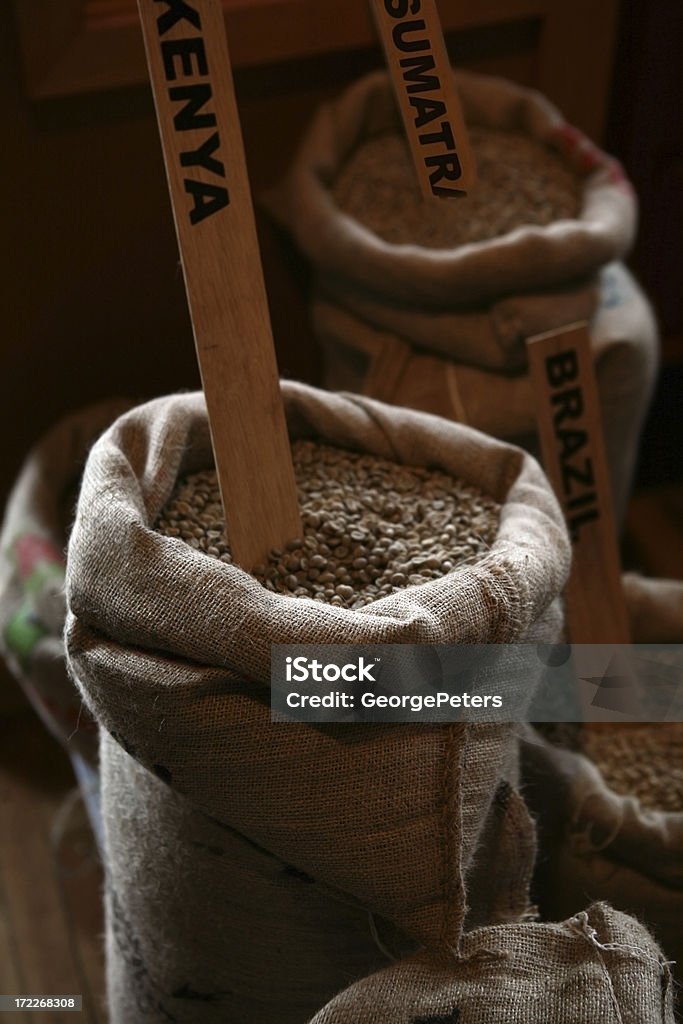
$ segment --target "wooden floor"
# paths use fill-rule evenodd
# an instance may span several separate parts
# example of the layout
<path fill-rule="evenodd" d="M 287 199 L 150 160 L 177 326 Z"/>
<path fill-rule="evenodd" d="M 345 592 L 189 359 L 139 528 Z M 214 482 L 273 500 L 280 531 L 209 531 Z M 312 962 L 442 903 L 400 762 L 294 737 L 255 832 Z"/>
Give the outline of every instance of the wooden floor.
<path fill-rule="evenodd" d="M 60 747 L 46 732 L 18 688 L 0 663 L 0 994 L 82 994 L 83 1014 L 24 1013 L 13 1019 L 30 1024 L 106 1024 L 103 994 L 102 919 L 100 898 L 102 874 L 69 761 Z M 639 493 L 632 503 L 627 524 L 627 550 L 629 562 L 650 574 L 683 578 L 683 487 Z"/>
<path fill-rule="evenodd" d="M 50 1011 L 22 1012 L 8 1019 L 27 1024 L 105 1024 L 104 975 L 101 939 L 103 929 L 100 898 L 102 870 L 68 757 L 48 734 L 4 668 L 0 673 L 0 995 L 71 994 L 83 996 L 83 1013 Z"/>

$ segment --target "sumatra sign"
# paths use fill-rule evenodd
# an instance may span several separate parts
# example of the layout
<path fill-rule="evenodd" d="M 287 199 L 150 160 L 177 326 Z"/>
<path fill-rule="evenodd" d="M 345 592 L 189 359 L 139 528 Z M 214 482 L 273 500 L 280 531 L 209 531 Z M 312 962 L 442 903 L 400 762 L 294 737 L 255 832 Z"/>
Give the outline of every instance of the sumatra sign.
<path fill-rule="evenodd" d="M 371 0 L 422 193 L 426 198 L 462 196 L 473 186 L 475 177 L 474 161 L 434 0 Z"/>
<path fill-rule="evenodd" d="M 567 618 L 573 643 L 629 643 L 629 628 L 621 584 L 620 565 L 610 483 L 605 453 L 591 347 L 587 326 L 580 324 L 529 339 L 528 353 L 544 467 L 564 511 L 573 546 L 573 566 L 566 592 Z"/>

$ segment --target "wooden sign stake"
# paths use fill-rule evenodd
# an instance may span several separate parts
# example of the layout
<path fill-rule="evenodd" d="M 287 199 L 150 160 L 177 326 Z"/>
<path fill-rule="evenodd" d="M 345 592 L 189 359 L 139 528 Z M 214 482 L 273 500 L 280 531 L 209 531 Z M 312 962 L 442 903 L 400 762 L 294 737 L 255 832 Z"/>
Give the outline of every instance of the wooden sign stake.
<path fill-rule="evenodd" d="M 370 0 L 404 125 L 421 191 L 425 198 L 446 197 L 462 197 L 474 185 L 476 174 L 474 158 L 444 40 L 435 0 Z"/>
<path fill-rule="evenodd" d="M 570 639 L 574 643 L 630 643 L 629 624 L 621 583 L 620 560 L 590 341 L 586 324 L 575 325 L 528 339 L 528 353 L 544 467 L 565 514 L 573 545 L 573 565 L 565 596 Z"/>
<path fill-rule="evenodd" d="M 296 488 L 283 408 L 245 160 L 220 0 L 138 0 L 146 51 L 188 299 L 231 551 L 236 562 L 247 570 L 265 561 L 269 552 L 301 534 Z"/>

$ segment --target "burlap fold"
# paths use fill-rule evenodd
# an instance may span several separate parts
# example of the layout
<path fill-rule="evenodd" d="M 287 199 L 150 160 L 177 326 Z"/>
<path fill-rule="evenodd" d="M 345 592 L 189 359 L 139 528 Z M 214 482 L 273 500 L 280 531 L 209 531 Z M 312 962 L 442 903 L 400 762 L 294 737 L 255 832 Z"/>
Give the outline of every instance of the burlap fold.
<path fill-rule="evenodd" d="M 592 274 L 605 264 L 624 255 L 632 243 L 636 219 L 635 197 L 618 164 L 565 122 L 561 114 L 539 93 L 506 80 L 458 70 L 457 85 L 468 124 L 521 132 L 562 152 L 582 176 L 582 202 L 578 218 L 556 221 L 546 226 L 524 226 L 498 237 L 444 250 L 388 243 L 336 208 L 330 189 L 344 161 L 363 139 L 391 131 L 400 132 L 400 119 L 387 73 L 380 71 L 361 78 L 335 101 L 321 108 L 309 128 L 284 183 L 267 201 L 276 218 L 288 227 L 303 252 L 320 272 L 353 282 L 391 302 L 404 299 L 415 304 L 446 307 L 499 300 L 504 295 L 561 287 Z"/>
<path fill-rule="evenodd" d="M 443 356 L 468 366 L 509 373 L 526 369 L 526 338 L 593 317 L 598 304 L 599 288 L 596 276 L 553 289 L 506 296 L 492 302 L 484 308 L 422 307 L 415 305 L 409 292 L 392 298 L 378 297 L 358 283 L 328 275 L 319 275 L 314 302 L 337 306 L 373 328 L 398 336 L 418 352 Z"/>

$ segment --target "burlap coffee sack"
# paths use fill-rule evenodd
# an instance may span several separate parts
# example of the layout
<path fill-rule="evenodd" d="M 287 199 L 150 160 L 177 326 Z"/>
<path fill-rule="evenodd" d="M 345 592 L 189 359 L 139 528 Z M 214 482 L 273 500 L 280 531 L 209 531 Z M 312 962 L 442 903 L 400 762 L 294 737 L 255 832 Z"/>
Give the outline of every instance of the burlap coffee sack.
<path fill-rule="evenodd" d="M 72 752 L 78 753 L 93 764 L 97 753 L 97 730 L 66 670 L 62 635 L 66 611 L 64 588 L 66 548 L 79 482 L 90 446 L 104 429 L 131 404 L 120 400 L 111 400 L 86 408 L 63 418 L 42 437 L 28 454 L 9 496 L 0 533 L 0 652 L 49 731 Z"/>
<path fill-rule="evenodd" d="M 323 347 L 325 361 L 324 380 L 327 387 L 350 389 L 393 403 L 424 410 L 464 422 L 486 432 L 536 450 L 534 402 L 530 377 L 526 372 L 514 374 L 496 373 L 420 352 L 396 334 L 378 330 L 340 306 L 318 299 L 312 306 L 313 325 Z M 599 306 L 589 322 L 609 469 L 618 517 L 622 519 L 630 491 L 643 421 L 650 402 L 658 364 L 658 336 L 655 320 L 646 298 L 624 266 L 614 262 L 600 272 Z"/>
<path fill-rule="evenodd" d="M 400 131 L 399 116 L 387 74 L 378 71 L 354 83 L 337 101 L 321 108 L 313 121 L 283 185 L 265 200 L 273 215 L 288 228 L 313 267 L 327 278 L 334 277 L 341 291 L 345 280 L 387 302 L 441 310 L 499 301 L 503 297 L 560 288 L 589 277 L 608 262 L 621 258 L 632 244 L 637 209 L 633 193 L 618 163 L 603 153 L 564 120 L 559 112 L 538 93 L 502 79 L 458 71 L 457 80 L 466 119 L 470 125 L 520 132 L 558 150 L 582 177 L 582 196 L 578 218 L 555 221 L 546 226 L 525 226 L 485 241 L 440 250 L 388 243 L 339 209 L 332 195 L 332 186 L 344 161 L 362 140 L 389 131 Z M 502 355 L 492 350 L 483 359 L 483 365 L 498 365 Z M 460 359 L 460 353 L 452 348 L 450 355 Z"/>
<path fill-rule="evenodd" d="M 410 464 L 438 466 L 481 487 L 503 503 L 499 535 L 487 557 L 445 578 L 384 598 L 357 612 L 271 594 L 239 569 L 206 557 L 176 539 L 160 536 L 151 527 L 179 477 L 212 464 L 206 415 L 202 396 L 179 396 L 149 404 L 121 419 L 96 446 L 89 460 L 69 552 L 67 640 L 71 667 L 96 718 L 131 755 L 193 804 L 274 856 L 392 923 L 409 937 L 432 946 L 458 945 L 465 913 L 467 876 L 491 815 L 511 852 L 498 902 L 504 919 L 525 909 L 534 834 L 515 801 L 502 799 L 500 786 L 515 787 L 516 741 L 508 727 L 318 726 L 271 724 L 267 689 L 271 643 L 494 642 L 555 637 L 560 624 L 555 599 L 565 580 L 569 549 L 559 510 L 539 467 L 523 453 L 455 424 L 356 397 L 335 396 L 291 383 L 283 386 L 291 436 L 310 436 Z M 149 877 L 147 912 L 155 915 L 154 878 Z M 115 824 L 116 805 L 104 811 Z M 174 899 L 185 899 L 180 879 Z"/>
<path fill-rule="evenodd" d="M 459 958 L 439 960 L 421 953 L 365 979 L 343 992 L 311 1020 L 310 1024 L 507 1024 L 511 1021 L 522 1021 L 526 1024 L 586 1024 L 603 1020 L 620 1024 L 674 1024 L 670 968 L 654 940 L 640 923 L 604 904 L 595 904 L 570 919 L 556 924 L 525 923 L 475 930 L 464 939 Z"/>
<path fill-rule="evenodd" d="M 544 912 L 556 917 L 571 913 L 587 899 L 608 899 L 638 916 L 652 928 L 668 957 L 680 963 L 683 952 L 681 917 L 683 910 L 683 814 L 645 808 L 636 797 L 620 795 L 609 786 L 598 767 L 583 753 L 549 744 L 530 728 L 523 744 L 524 788 L 542 834 L 542 878 L 539 896 Z"/>

